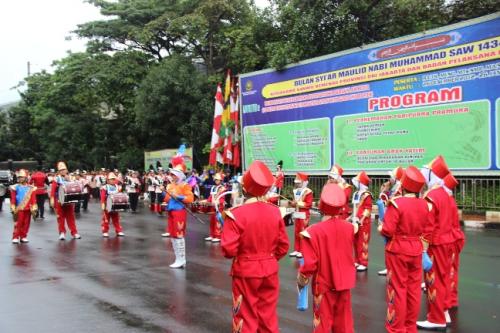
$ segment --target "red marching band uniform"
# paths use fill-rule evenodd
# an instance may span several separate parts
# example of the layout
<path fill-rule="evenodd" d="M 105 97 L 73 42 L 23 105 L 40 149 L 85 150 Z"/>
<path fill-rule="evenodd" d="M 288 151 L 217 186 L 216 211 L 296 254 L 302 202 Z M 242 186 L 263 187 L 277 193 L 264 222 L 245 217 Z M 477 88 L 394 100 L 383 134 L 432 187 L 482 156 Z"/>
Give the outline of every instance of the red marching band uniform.
<path fill-rule="evenodd" d="M 110 172 L 107 177 L 108 183 L 102 186 L 100 190 L 100 198 L 102 213 L 101 226 L 101 230 L 103 237 L 109 237 L 109 227 L 110 221 L 112 222 L 117 236 L 122 237 L 124 236 L 123 229 L 120 223 L 120 216 L 118 211 L 108 211 L 106 206 L 107 200 L 109 195 L 120 192 L 120 186 L 116 184 L 117 176 L 112 172 Z"/>
<path fill-rule="evenodd" d="M 175 262 L 168 266 L 172 268 L 184 268 L 186 264 L 185 238 L 187 223 L 187 210 L 185 205 L 194 202 L 194 196 L 191 187 L 185 180 L 186 167 L 182 156 L 177 156 L 172 159 L 173 167 L 169 169 L 173 181 L 167 186 L 163 201 L 166 206 L 168 216 L 167 225 L 168 232 L 161 235 L 164 237 L 168 235 L 172 238 L 172 244 L 175 256 Z"/>
<path fill-rule="evenodd" d="M 289 245 L 284 223 L 279 208 L 274 205 L 265 202 L 263 198 L 273 184 L 274 179 L 272 173 L 262 161 L 254 161 L 244 175 L 242 182 L 244 192 L 251 196 L 244 204 L 227 211 L 222 236 L 222 251 L 225 257 L 233 260 L 231 271 L 232 281 L 233 312 L 232 333 L 279 332 L 277 309 L 279 290 L 278 261 L 287 253 Z"/>
<path fill-rule="evenodd" d="M 298 288 L 304 287 L 312 277 L 312 291 L 314 303 L 313 308 L 313 333 L 343 332 L 349 333 L 354 331 L 351 303 L 351 290 L 355 285 L 356 278 L 353 254 L 352 250 L 353 246 L 354 236 L 358 230 L 358 225 L 347 222 L 343 217 L 343 211 L 346 201 L 344 189 L 336 183 L 328 183 L 322 190 L 319 207 L 324 216 L 321 222 L 309 227 L 301 233 L 303 237 L 303 251 L 304 263 L 301 267 L 297 279 Z"/>
<path fill-rule="evenodd" d="M 451 217 L 452 233 L 454 241 L 452 248 L 450 276 L 450 289 L 447 294 L 446 309 L 450 309 L 459 306 L 458 291 L 460 258 L 460 254 L 465 244 L 465 235 L 461 229 L 457 205 L 454 197 L 453 196 L 453 189 L 458 185 L 458 181 L 450 172 L 443 180 L 445 188 L 449 195 L 451 208 Z"/>
<path fill-rule="evenodd" d="M 37 209 L 36 196 L 36 187 L 27 184 L 28 173 L 25 169 L 20 169 L 17 176 L 18 184 L 10 186 L 10 205 L 11 211 L 14 217 L 14 230 L 12 239 L 12 243 L 16 244 L 20 243 L 28 243 L 27 235 L 29 230 L 32 215 L 36 213 Z"/>
<path fill-rule="evenodd" d="M 310 212 L 313 202 L 313 191 L 307 187 L 308 181 L 308 175 L 301 172 L 297 172 L 294 182 L 298 188 L 293 189 L 294 199 L 292 206 L 296 208 L 296 212 L 293 214 L 295 226 L 294 231 L 294 251 L 289 254 L 291 256 L 302 257 L 301 248 L 301 237 L 300 233 L 307 228 L 310 218 Z"/>
<path fill-rule="evenodd" d="M 225 203 L 225 196 L 219 195 L 225 191 L 225 187 L 221 184 L 223 177 L 221 173 L 216 173 L 214 176 L 215 185 L 213 185 L 210 191 L 210 195 L 206 202 L 213 204 L 209 207 L 210 221 L 209 232 L 209 236 L 204 239 L 207 241 L 211 241 L 215 243 L 220 241 L 222 230 L 222 226 L 216 215 L 216 211 L 223 212 Z M 214 207 L 217 206 L 217 209 Z"/>
<path fill-rule="evenodd" d="M 416 322 L 419 315 L 421 294 L 420 285 L 422 277 L 422 255 L 423 251 L 422 236 L 429 212 L 429 206 L 426 200 L 416 197 L 425 184 L 425 179 L 419 170 L 413 166 L 406 168 L 401 180 L 402 187 L 405 191 L 404 195 L 389 200 L 383 223 L 378 230 L 388 239 L 385 249 L 385 262 L 387 269 L 387 281 L 386 290 L 387 312 L 385 325 L 387 332 L 404 332 L 413 333 L 417 332 Z"/>
<path fill-rule="evenodd" d="M 449 174 L 449 170 L 442 156 L 438 156 L 427 166 L 422 169 L 423 174 L 426 179 L 429 190 L 424 197 L 432 207 L 429 217 L 424 229 L 423 239 L 428 246 L 428 253 L 433 263 L 432 268 L 424 274 L 427 291 L 427 320 L 417 322 L 417 326 L 422 329 L 445 330 L 447 322 L 447 311 L 446 304 L 450 283 L 451 259 L 453 252 L 455 240 L 453 236 L 451 223 L 452 217 L 452 208 L 449 195 L 442 186 L 442 180 Z"/>
<path fill-rule="evenodd" d="M 63 162 L 58 162 L 57 166 L 58 174 L 51 183 L 50 202 L 51 206 L 55 209 L 58 226 L 59 236 L 59 240 L 65 240 L 65 236 L 66 232 L 65 223 L 66 222 L 70 231 L 72 238 L 76 239 L 80 239 L 81 237 L 78 233 L 76 225 L 75 216 L 75 204 L 73 203 L 61 204 L 59 201 L 58 192 L 59 186 L 62 186 L 68 179 L 68 172 L 66 164 Z"/>
<path fill-rule="evenodd" d="M 368 187 L 370 180 L 366 172 L 362 171 L 357 176 L 353 178 L 352 182 L 358 190 L 353 196 L 353 216 L 352 221 L 360 224 L 359 230 L 354 239 L 354 245 L 355 259 L 358 271 L 366 271 L 368 267 L 369 253 L 369 244 L 371 233 L 371 221 L 372 199 L 372 194 L 368 191 Z"/>

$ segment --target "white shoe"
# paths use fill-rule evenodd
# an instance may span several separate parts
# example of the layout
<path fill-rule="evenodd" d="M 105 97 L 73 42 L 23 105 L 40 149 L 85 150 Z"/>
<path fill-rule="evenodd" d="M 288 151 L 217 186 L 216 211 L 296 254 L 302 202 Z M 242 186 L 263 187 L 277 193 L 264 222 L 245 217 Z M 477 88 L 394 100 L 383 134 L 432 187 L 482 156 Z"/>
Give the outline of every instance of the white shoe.
<path fill-rule="evenodd" d="M 122 232 L 118 232 L 117 235 L 119 237 L 123 237 L 126 235 Z"/>
<path fill-rule="evenodd" d="M 383 269 L 385 270 L 378 271 L 377 274 L 383 276 L 387 275 L 387 269 Z"/>
<path fill-rule="evenodd" d="M 219 238 L 212 238 L 211 242 L 213 243 L 217 243 L 221 241 Z"/>
<path fill-rule="evenodd" d="M 366 266 L 359 264 L 356 268 L 357 271 L 360 272 L 365 271 L 367 270 L 367 266 Z"/>
<path fill-rule="evenodd" d="M 29 243 L 29 240 L 25 237 L 21 239 L 20 242 L 23 243 Z"/>
<path fill-rule="evenodd" d="M 18 238 L 13 238 L 12 241 L 13 244 L 19 244 L 20 243 L 20 239 Z"/>
<path fill-rule="evenodd" d="M 65 233 L 60 233 L 59 236 L 59 240 L 65 240 Z"/>
<path fill-rule="evenodd" d="M 212 241 L 213 238 L 209 236 L 207 237 L 205 237 L 204 240 L 207 241 Z"/>
<path fill-rule="evenodd" d="M 354 264 L 356 268 L 360 265 L 357 263 Z"/>
<path fill-rule="evenodd" d="M 76 239 L 81 239 L 81 235 L 77 233 L 71 236 L 73 237 L 71 238 Z"/>
<path fill-rule="evenodd" d="M 416 323 L 418 328 L 420 329 L 427 330 L 442 331 L 446 331 L 446 324 L 440 324 L 432 323 L 428 321 L 417 321 Z"/>
<path fill-rule="evenodd" d="M 298 252 L 297 251 L 296 257 L 298 258 L 302 258 L 303 257 L 302 253 Z"/>
<path fill-rule="evenodd" d="M 448 310 L 446 310 L 444 314 L 445 314 L 445 318 L 446 322 L 447 325 L 451 324 L 451 318 Z"/>
<path fill-rule="evenodd" d="M 291 257 L 296 257 L 299 252 L 295 251 L 292 252 L 288 255 Z"/>
<path fill-rule="evenodd" d="M 109 237 L 109 233 L 105 232 L 103 234 L 102 232 L 102 237 L 107 238 Z"/>
<path fill-rule="evenodd" d="M 425 282 L 422 282 L 421 284 L 421 288 L 424 292 L 425 291 L 427 290 Z"/>
<path fill-rule="evenodd" d="M 170 237 L 170 233 L 162 233 L 161 236 L 164 237 Z"/>
<path fill-rule="evenodd" d="M 175 262 L 172 264 L 168 266 L 171 268 L 184 268 L 186 264 L 185 251 L 185 239 L 183 238 L 174 238 L 173 240 L 172 238 L 172 243 L 175 255 Z"/>

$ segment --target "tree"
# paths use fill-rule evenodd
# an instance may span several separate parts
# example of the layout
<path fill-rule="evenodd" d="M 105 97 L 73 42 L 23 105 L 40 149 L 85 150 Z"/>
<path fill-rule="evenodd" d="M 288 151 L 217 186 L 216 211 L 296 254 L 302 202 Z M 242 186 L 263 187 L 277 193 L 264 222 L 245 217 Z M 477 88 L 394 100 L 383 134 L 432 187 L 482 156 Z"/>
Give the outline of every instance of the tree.
<path fill-rule="evenodd" d="M 213 98 L 211 89 L 214 85 L 208 84 L 208 78 L 193 65 L 190 60 L 179 56 L 171 56 L 152 68 L 138 90 L 136 102 L 136 110 L 137 122 L 141 129 L 141 135 L 144 139 L 142 145 L 146 150 L 150 150 L 177 147 L 182 143 L 186 143 L 200 149 L 208 141 L 212 126 L 211 121 L 213 117 L 213 103 L 206 103 Z"/>

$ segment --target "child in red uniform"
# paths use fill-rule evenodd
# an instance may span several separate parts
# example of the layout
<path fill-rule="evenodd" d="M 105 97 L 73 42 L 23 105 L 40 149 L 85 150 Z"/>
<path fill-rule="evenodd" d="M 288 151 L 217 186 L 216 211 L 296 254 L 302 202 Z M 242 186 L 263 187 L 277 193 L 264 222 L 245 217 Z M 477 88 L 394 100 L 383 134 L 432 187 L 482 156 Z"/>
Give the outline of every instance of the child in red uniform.
<path fill-rule="evenodd" d="M 319 207 L 324 215 L 322 222 L 308 228 L 300 234 L 303 236 L 303 250 L 304 264 L 300 269 L 297 281 L 299 288 L 303 288 L 312 276 L 312 291 L 314 299 L 313 316 L 313 333 L 343 332 L 347 333 L 354 332 L 351 304 L 351 290 L 355 285 L 355 269 L 352 249 L 354 236 L 358 229 L 358 225 L 349 223 L 341 217 L 346 201 L 344 190 L 338 184 L 328 183 L 322 190 Z"/>
<path fill-rule="evenodd" d="M 120 192 L 119 184 L 117 186 L 117 176 L 112 172 L 110 172 L 107 177 L 107 184 L 102 186 L 100 192 L 101 205 L 102 213 L 102 217 L 101 226 L 102 236 L 106 238 L 109 237 L 109 225 L 111 220 L 115 229 L 116 234 L 119 238 L 125 236 L 120 222 L 120 216 L 118 211 L 107 211 L 106 206 L 107 199 L 109 195 Z"/>
<path fill-rule="evenodd" d="M 405 171 L 401 181 L 403 195 L 389 200 L 383 223 L 377 228 L 388 240 L 385 249 L 385 259 L 387 270 L 387 284 L 386 289 L 387 313 L 385 325 L 387 332 L 398 332 L 417 333 L 416 323 L 420 307 L 420 283 L 422 276 L 422 260 L 423 246 L 421 238 L 429 213 L 429 207 L 425 199 L 417 198 L 425 183 L 425 179 L 419 170 L 414 166 L 410 166 Z"/>
<path fill-rule="evenodd" d="M 272 333 L 279 332 L 277 309 L 279 290 L 278 261 L 287 253 L 289 245 L 284 223 L 279 208 L 273 205 L 263 201 L 262 197 L 268 192 L 274 181 L 272 173 L 262 161 L 254 161 L 243 176 L 243 189 L 247 196 L 245 203 L 228 211 L 223 228 L 221 245 L 224 256 L 233 260 L 231 271 L 233 300 L 233 333 Z"/>
<path fill-rule="evenodd" d="M 32 214 L 36 214 L 37 209 L 36 196 L 36 187 L 27 184 L 28 174 L 27 170 L 21 169 L 17 175 L 17 184 L 10 186 L 10 207 L 15 221 L 12 243 L 16 244 L 23 243 L 28 243 L 27 235 L 29 230 Z"/>
<path fill-rule="evenodd" d="M 307 187 L 308 183 L 308 175 L 301 172 L 297 172 L 294 182 L 297 187 L 293 190 L 294 200 L 292 201 L 291 206 L 296 208 L 296 211 L 293 215 L 295 225 L 294 236 L 295 234 L 294 251 L 289 254 L 288 256 L 302 258 L 301 247 L 301 240 L 300 233 L 307 228 L 310 218 L 310 208 L 312 207 L 313 199 L 313 191 Z"/>
<path fill-rule="evenodd" d="M 452 208 L 451 215 L 452 232 L 455 242 L 453 243 L 451 259 L 452 261 L 450 275 L 450 289 L 447 294 L 446 309 L 445 316 L 449 316 L 448 310 L 459 306 L 458 297 L 458 278 L 460 262 L 460 254 L 465 244 L 465 235 L 461 229 L 460 224 L 457 205 L 454 197 L 453 196 L 453 190 L 458 184 L 458 182 L 454 176 L 450 173 L 443 179 L 444 187 L 450 198 L 450 203 Z"/>
<path fill-rule="evenodd" d="M 357 189 L 353 196 L 353 214 L 352 221 L 360 225 L 359 231 L 354 238 L 354 248 L 357 271 L 366 271 L 368 268 L 369 244 L 371 233 L 371 221 L 372 199 L 372 195 L 368 190 L 369 183 L 371 181 L 366 172 L 362 171 L 357 176 L 352 179 L 352 182 Z"/>
<path fill-rule="evenodd" d="M 446 312 L 446 302 L 450 284 L 451 258 L 455 241 L 452 231 L 452 208 L 448 194 L 443 187 L 443 179 L 449 174 L 449 170 L 442 156 L 438 156 L 427 166 L 421 170 L 426 180 L 429 190 L 424 197 L 432 207 L 428 220 L 424 228 L 423 238 L 427 247 L 428 243 L 428 253 L 433 262 L 432 268 L 425 275 L 425 280 L 427 291 L 427 307 L 428 309 L 427 320 L 417 322 L 417 328 L 431 330 L 446 330 L 447 323 Z"/>

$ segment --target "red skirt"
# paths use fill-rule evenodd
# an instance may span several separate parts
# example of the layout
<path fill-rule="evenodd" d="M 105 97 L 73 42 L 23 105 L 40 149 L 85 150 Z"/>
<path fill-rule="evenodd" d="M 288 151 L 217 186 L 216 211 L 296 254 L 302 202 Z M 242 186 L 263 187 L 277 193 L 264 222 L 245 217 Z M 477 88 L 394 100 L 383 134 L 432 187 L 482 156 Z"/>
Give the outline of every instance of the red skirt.
<path fill-rule="evenodd" d="M 168 229 L 171 237 L 176 238 L 185 238 L 187 219 L 187 213 L 185 209 L 181 210 L 174 210 L 168 211 Z"/>

